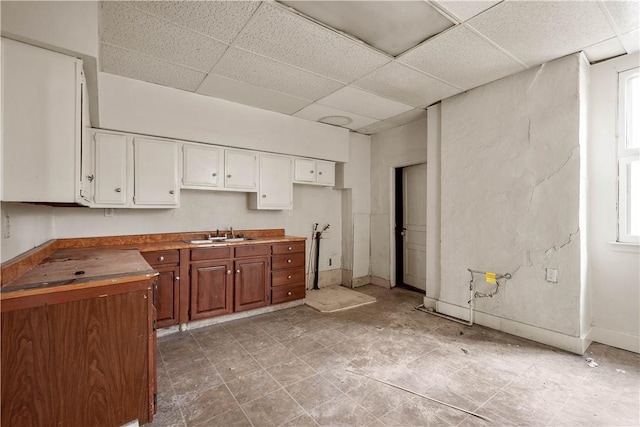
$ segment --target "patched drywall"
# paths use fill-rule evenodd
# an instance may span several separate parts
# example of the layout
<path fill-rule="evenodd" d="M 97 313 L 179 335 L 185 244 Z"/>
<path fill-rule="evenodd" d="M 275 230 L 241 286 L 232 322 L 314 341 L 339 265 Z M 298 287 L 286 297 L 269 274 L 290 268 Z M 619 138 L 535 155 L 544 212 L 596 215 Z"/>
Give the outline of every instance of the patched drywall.
<path fill-rule="evenodd" d="M 375 135 L 371 137 L 371 268 L 372 282 L 382 285 L 394 284 L 395 262 L 392 258 L 391 231 L 391 199 L 394 168 L 408 166 L 427 162 L 427 118 Z"/>
<path fill-rule="evenodd" d="M 442 102 L 441 195 L 441 301 L 468 308 L 470 277 L 467 268 L 514 275 L 495 297 L 476 300 L 476 309 L 481 312 L 576 337 L 580 335 L 580 306 L 581 294 L 579 204 L 580 187 L 580 67 L 584 67 L 579 55 L 572 55 L 480 87 Z M 545 268 L 557 269 L 558 283 L 550 283 L 545 280 Z M 493 287 L 477 274 L 477 291 L 486 292 Z"/>

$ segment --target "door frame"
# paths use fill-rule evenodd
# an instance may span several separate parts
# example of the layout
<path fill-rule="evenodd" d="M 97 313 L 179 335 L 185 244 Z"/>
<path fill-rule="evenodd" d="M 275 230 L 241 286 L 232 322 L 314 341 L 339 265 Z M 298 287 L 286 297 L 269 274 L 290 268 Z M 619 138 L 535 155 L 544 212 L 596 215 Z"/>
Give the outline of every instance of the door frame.
<path fill-rule="evenodd" d="M 397 279 L 398 269 L 396 264 L 397 262 L 396 237 L 395 233 L 396 219 L 396 203 L 397 197 L 396 190 L 396 170 L 399 169 L 401 170 L 406 167 L 415 166 L 424 164 L 427 165 L 427 160 L 415 163 L 411 162 L 404 164 L 404 162 L 389 168 L 390 189 L 389 206 L 390 217 L 389 224 L 389 263 L 390 267 L 389 274 L 389 282 L 391 288 L 398 286 Z M 425 204 L 428 196 L 427 183 L 425 183 Z M 425 244 L 427 248 L 427 258 L 429 256 L 427 243 L 425 238 Z M 399 196 L 402 198 L 402 188 Z"/>

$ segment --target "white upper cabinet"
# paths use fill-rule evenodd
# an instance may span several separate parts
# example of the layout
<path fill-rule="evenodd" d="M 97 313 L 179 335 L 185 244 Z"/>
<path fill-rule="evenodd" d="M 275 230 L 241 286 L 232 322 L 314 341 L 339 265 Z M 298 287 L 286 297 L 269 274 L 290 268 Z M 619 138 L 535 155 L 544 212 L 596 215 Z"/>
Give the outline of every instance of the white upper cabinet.
<path fill-rule="evenodd" d="M 260 154 L 259 181 L 259 189 L 257 194 L 249 196 L 249 207 L 254 209 L 288 210 L 293 208 L 293 186 L 292 159 L 291 157 L 262 153 Z"/>
<path fill-rule="evenodd" d="M 257 190 L 256 180 L 257 170 L 257 153 L 248 151 L 232 150 L 225 150 L 225 172 L 224 187 L 231 189 L 240 189 L 252 192 Z"/>
<path fill-rule="evenodd" d="M 296 158 L 294 161 L 294 183 L 305 184 L 311 184 L 329 186 L 335 186 L 335 163 L 328 161 L 310 159 Z"/>
<path fill-rule="evenodd" d="M 223 181 L 222 177 L 224 164 L 223 148 L 208 146 L 201 144 L 192 144 L 184 143 L 182 149 L 182 188 L 207 189 L 221 189 Z"/>
<path fill-rule="evenodd" d="M 176 142 L 161 140 L 141 138 L 136 137 L 133 142 L 134 146 L 134 206 L 143 207 L 178 207 L 179 201 L 178 154 L 179 146 Z"/>
<path fill-rule="evenodd" d="M 93 184 L 94 203 L 98 206 L 103 207 L 126 207 L 129 203 L 131 197 L 130 192 L 127 165 L 128 154 L 127 151 L 129 146 L 127 136 L 123 135 L 106 133 L 95 133 L 93 137 L 93 142 L 94 174 L 89 178 Z"/>
<path fill-rule="evenodd" d="M 328 161 L 316 160 L 316 183 L 321 185 L 334 186 L 335 184 L 335 163 Z"/>
<path fill-rule="evenodd" d="M 86 203 L 80 196 L 80 149 L 82 122 L 81 96 L 82 92 L 82 60 L 8 39 L 2 38 L 1 46 L 2 60 L 2 136 L 3 140 L 2 173 L 2 200 L 62 203 Z"/>

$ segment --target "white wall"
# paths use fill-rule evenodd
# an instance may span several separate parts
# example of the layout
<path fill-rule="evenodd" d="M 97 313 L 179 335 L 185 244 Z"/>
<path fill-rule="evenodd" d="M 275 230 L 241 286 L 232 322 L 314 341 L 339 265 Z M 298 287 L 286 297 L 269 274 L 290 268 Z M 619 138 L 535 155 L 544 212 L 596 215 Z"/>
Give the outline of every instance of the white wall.
<path fill-rule="evenodd" d="M 1 202 L 2 230 L 1 259 L 3 262 L 40 245 L 53 238 L 53 208 L 45 206 L 41 206 L 17 203 L 9 203 Z"/>
<path fill-rule="evenodd" d="M 588 143 L 590 192 L 589 197 L 589 264 L 590 268 L 589 283 L 591 299 L 592 332 L 590 338 L 596 341 L 634 351 L 640 352 L 640 259 L 638 246 L 615 245 L 617 233 L 617 160 L 616 121 L 618 73 L 640 65 L 640 56 L 636 53 L 593 65 L 590 70 L 589 131 Z"/>
<path fill-rule="evenodd" d="M 512 273 L 513 277 L 495 298 L 476 299 L 476 311 L 573 337 L 580 337 L 581 289 L 580 246 L 583 230 L 579 228 L 580 177 L 580 68 L 586 66 L 577 54 L 545 64 L 442 101 L 441 266 L 441 301 L 460 307 L 468 307 L 470 277 L 467 268 L 502 273 Z M 545 267 L 558 270 L 558 283 L 545 282 Z M 477 275 L 477 291 L 486 292 L 493 288 Z"/>
<path fill-rule="evenodd" d="M 327 125 L 206 96 L 99 72 L 99 103 L 101 128 L 229 146 L 345 162 L 349 160 L 349 130 Z"/>
<path fill-rule="evenodd" d="M 371 154 L 371 137 L 351 132 L 349 140 L 349 162 L 342 164 L 337 168 L 336 179 L 336 186 L 343 189 L 342 209 L 343 268 L 346 273 L 342 284 L 356 286 L 369 283 L 370 257 L 370 226 L 371 188 L 370 184 Z"/>
<path fill-rule="evenodd" d="M 423 163 L 427 161 L 427 118 L 375 135 L 371 137 L 371 270 L 372 280 L 378 284 L 395 285 L 393 250 L 391 243 L 391 219 L 392 207 L 391 192 L 395 168 Z"/>
<path fill-rule="evenodd" d="M 427 198 L 426 257 L 426 297 L 436 300 L 440 298 L 441 278 L 441 184 L 441 105 L 437 104 L 427 109 L 427 184 Z"/>

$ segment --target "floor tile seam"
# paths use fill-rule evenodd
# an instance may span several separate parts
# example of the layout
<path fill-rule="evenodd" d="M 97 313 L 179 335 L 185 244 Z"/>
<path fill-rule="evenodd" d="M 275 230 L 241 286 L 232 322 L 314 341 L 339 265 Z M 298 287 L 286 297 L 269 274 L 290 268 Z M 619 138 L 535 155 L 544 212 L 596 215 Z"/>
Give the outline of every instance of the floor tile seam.
<path fill-rule="evenodd" d="M 251 419 L 248 415 L 243 406 L 237 399 L 236 397 L 231 391 L 227 383 L 225 382 L 224 381 L 224 385 L 229 393 L 236 403 L 252 427 L 256 427 Z"/>
<path fill-rule="evenodd" d="M 163 367 L 167 376 L 169 380 L 169 382 L 172 392 L 172 397 L 176 399 L 177 396 L 173 382 L 172 378 L 171 377 L 166 369 L 166 367 Z M 187 425 L 186 418 L 182 409 L 182 405 L 178 402 L 176 402 L 176 405 L 180 413 L 181 419 L 185 426 Z M 157 378 L 156 380 L 156 394 L 157 392 Z"/>
<path fill-rule="evenodd" d="M 485 405 L 487 404 L 500 393 L 502 392 L 515 396 L 515 395 L 507 390 L 506 389 L 508 386 L 512 384 L 515 379 L 519 378 L 519 376 L 516 376 L 516 377 L 507 383 L 495 393 L 479 406 L 474 412 L 478 412 L 479 410 L 485 408 L 486 410 Z M 498 414 L 495 414 L 514 424 L 515 425 L 517 425 L 517 423 L 508 418 Z"/>
<path fill-rule="evenodd" d="M 267 350 L 268 349 L 276 346 L 281 343 L 276 342 L 276 344 L 270 345 L 266 347 L 258 349 L 257 351 Z M 242 348 L 245 351 L 251 356 L 253 356 L 252 352 L 247 349 L 241 342 L 238 342 L 238 343 Z M 257 360 L 256 361 L 257 363 Z"/>
<path fill-rule="evenodd" d="M 200 343 L 196 340 L 197 343 L 200 349 L 203 353 L 205 357 L 218 375 L 225 385 L 226 387 L 226 381 L 222 375 L 221 371 L 220 371 L 216 365 L 211 359 L 204 349 L 202 347 Z"/>
<path fill-rule="evenodd" d="M 251 403 L 282 390 L 285 392 L 302 411 L 302 414 L 295 415 L 294 417 L 288 419 L 277 425 L 281 425 L 286 423 L 303 415 L 304 414 L 308 414 L 307 412 L 293 396 L 287 391 L 285 387 L 281 387 L 280 389 L 267 393 L 260 397 L 251 401 L 251 402 L 247 402 L 239 406 L 242 406 Z M 252 421 L 247 417 L 253 426 L 254 425 Z M 279 385 L 281 384 L 276 381 Z"/>

